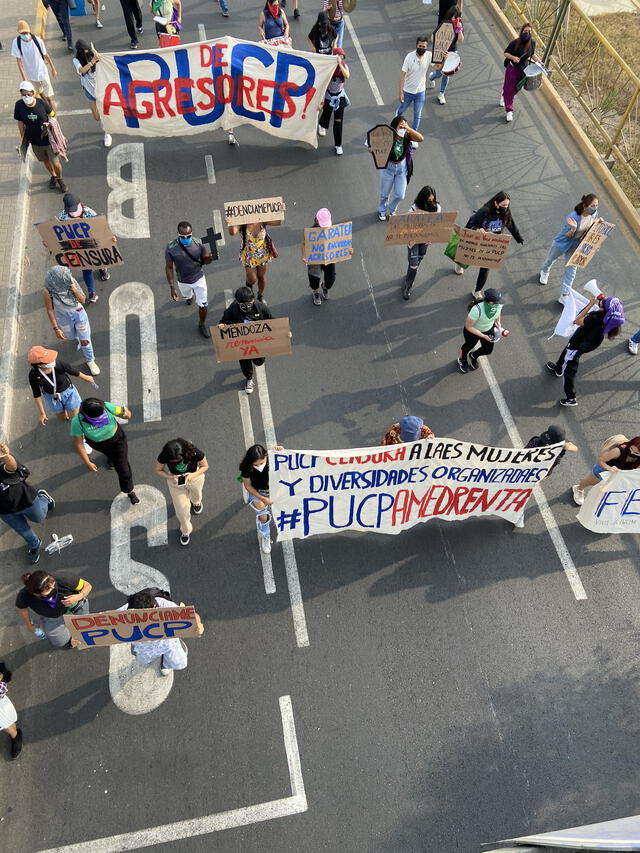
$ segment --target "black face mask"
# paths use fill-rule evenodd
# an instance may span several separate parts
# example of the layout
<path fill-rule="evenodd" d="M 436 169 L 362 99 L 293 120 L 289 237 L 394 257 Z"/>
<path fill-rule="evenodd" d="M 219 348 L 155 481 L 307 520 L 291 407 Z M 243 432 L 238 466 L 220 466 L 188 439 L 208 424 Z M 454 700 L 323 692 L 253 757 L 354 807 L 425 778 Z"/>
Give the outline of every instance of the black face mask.
<path fill-rule="evenodd" d="M 427 49 L 425 48 L 416 48 L 416 54 L 419 56 L 423 56 L 426 52 Z"/>
<path fill-rule="evenodd" d="M 243 313 L 248 314 L 252 312 L 254 308 L 254 303 L 252 302 L 250 303 L 238 303 L 241 311 Z"/>
<path fill-rule="evenodd" d="M 524 32 L 521 37 L 522 39 L 522 41 L 526 42 L 530 40 L 531 36 L 532 35 L 528 32 Z"/>

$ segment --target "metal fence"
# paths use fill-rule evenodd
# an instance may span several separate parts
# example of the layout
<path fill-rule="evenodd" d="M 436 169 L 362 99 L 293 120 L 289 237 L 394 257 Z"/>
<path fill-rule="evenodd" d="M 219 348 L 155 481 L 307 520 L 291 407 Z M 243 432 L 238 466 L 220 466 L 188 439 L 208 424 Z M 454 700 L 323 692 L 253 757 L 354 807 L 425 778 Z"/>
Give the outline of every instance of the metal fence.
<path fill-rule="evenodd" d="M 617 52 L 600 31 L 595 23 L 584 13 L 574 0 L 500 0 L 505 13 L 517 29 L 526 21 L 532 22 L 538 55 L 546 53 L 549 66 L 553 71 L 553 84 L 634 205 L 640 207 L 640 78 Z"/>

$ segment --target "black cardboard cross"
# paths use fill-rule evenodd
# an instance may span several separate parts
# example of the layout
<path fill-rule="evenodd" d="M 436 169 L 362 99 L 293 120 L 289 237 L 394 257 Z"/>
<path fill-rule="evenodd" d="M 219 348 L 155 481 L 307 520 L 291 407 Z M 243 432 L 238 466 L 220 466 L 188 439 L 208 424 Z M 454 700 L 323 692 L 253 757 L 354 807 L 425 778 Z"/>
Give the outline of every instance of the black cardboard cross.
<path fill-rule="evenodd" d="M 214 232 L 214 228 L 210 227 L 206 229 L 206 235 L 202 239 L 202 243 L 209 243 L 213 260 L 219 260 L 219 255 L 217 245 L 217 241 L 222 239 L 222 234 Z"/>

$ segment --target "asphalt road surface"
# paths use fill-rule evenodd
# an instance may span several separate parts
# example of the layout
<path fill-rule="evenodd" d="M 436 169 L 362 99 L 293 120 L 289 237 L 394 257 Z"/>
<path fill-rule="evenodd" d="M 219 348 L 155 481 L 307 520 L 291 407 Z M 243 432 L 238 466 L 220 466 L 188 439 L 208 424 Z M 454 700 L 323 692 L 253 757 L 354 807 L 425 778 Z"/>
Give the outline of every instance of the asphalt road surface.
<path fill-rule="evenodd" d="M 180 853 L 284 852 L 471 853 L 501 838 L 624 816 L 637 811 L 637 538 L 593 535 L 578 524 L 568 488 L 592 466 L 601 439 L 614 432 L 636 435 L 638 362 L 627 353 L 624 336 L 583 359 L 577 409 L 560 409 L 561 386 L 542 367 L 562 346 L 549 338 L 558 316 L 559 261 L 546 288 L 537 285 L 539 266 L 566 213 L 583 193 L 596 188 L 603 217 L 620 224 L 586 274 L 623 299 L 631 332 L 640 318 L 637 293 L 637 246 L 563 127 L 536 93 L 521 93 L 513 126 L 499 109 L 504 39 L 480 3 L 468 3 L 462 70 L 452 79 L 443 107 L 429 89 L 413 177 L 402 211 L 424 183 L 434 184 L 444 210 L 459 210 L 461 221 L 500 188 L 508 190 L 525 245 L 512 247 L 504 268 L 490 277 L 505 293 L 504 323 L 512 332 L 491 357 L 491 371 L 459 375 L 455 363 L 473 272 L 456 278 L 439 245 L 426 253 L 409 304 L 400 298 L 407 253 L 403 247 L 384 248 L 376 212 L 378 176 L 363 142 L 367 128 L 394 115 L 401 59 L 435 23 L 435 10 L 411 0 L 386 4 L 376 0 L 358 7 L 350 19 L 370 67 L 371 79 L 345 33 L 350 78 L 343 158 L 335 156 L 330 135 L 314 150 L 240 127 L 238 148 L 228 147 L 223 130 L 164 141 L 115 136 L 112 150 L 104 149 L 54 22 L 47 41 L 58 65 L 61 124 L 70 141 L 69 188 L 99 212 L 108 212 L 126 263 L 97 285 L 100 301 L 89 308 L 102 397 L 116 401 L 113 388 L 123 388 L 134 416 L 127 429 L 140 504 L 131 526 L 123 521 L 114 473 L 85 471 L 62 424 L 39 426 L 23 368 L 19 368 L 11 446 L 59 503 L 40 531 L 74 534 L 74 546 L 41 561 L 42 568 L 75 571 L 93 583 L 92 611 L 120 606 L 125 576 L 169 581 L 174 598 L 196 605 L 206 625 L 203 639 L 189 642 L 189 668 L 166 680 L 153 673 L 119 689 L 117 670 L 128 663 L 109 650 L 53 651 L 21 630 L 12 602 L 26 564 L 22 540 L 3 527 L 3 656 L 15 673 L 11 694 L 24 731 L 24 754 L 2 772 L 2 831 L 7 851 L 112 851 L 143 848 Z M 378 444 L 390 424 L 409 413 L 420 415 L 437 435 L 510 446 L 509 415 L 523 441 L 556 422 L 578 446 L 543 487 L 570 559 L 563 563 L 540 513 L 531 505 L 523 531 L 497 519 L 426 523 L 398 536 L 335 535 L 272 548 L 274 592 L 268 593 L 252 515 L 242 505 L 236 475 L 248 428 L 291 448 L 324 449 Z M 269 361 L 258 393 L 247 399 L 237 365 L 216 365 L 212 345 L 198 334 L 196 308 L 170 302 L 162 251 L 182 218 L 203 235 L 226 200 L 283 195 L 287 221 L 272 232 L 281 256 L 270 265 L 267 298 L 275 316 L 289 316 L 294 354 Z M 192 440 L 210 459 L 203 508 L 188 548 L 181 548 L 168 492 L 152 468 L 161 446 L 177 434 Z M 354 259 L 339 265 L 330 301 L 314 307 L 298 251 L 303 230 L 322 206 L 354 224 Z M 20 353 L 36 343 L 55 344 L 39 296 L 47 259 L 33 228 L 20 323 Z M 199 23 L 212 35 L 256 38 L 258 7 L 240 1 L 224 21 L 215 2 L 185 3 L 183 42 L 197 40 Z M 227 292 L 243 284 L 238 239 L 227 236 L 220 261 L 207 268 L 211 322 L 219 321 Z M 99 34 L 90 16 L 74 24 L 74 37 L 91 37 L 104 52 L 128 47 L 119 6 L 110 4 Z M 35 164 L 30 222 L 51 218 L 63 205 Z M 315 13 L 305 6 L 299 21 L 290 21 L 296 44 L 303 48 Z M 153 410 L 155 352 L 158 360 L 160 419 L 145 419 Z M 114 344 L 117 323 L 126 323 L 126 351 Z M 156 45 L 147 9 L 142 46 Z M 77 359 L 71 344 L 60 344 L 60 355 Z"/>

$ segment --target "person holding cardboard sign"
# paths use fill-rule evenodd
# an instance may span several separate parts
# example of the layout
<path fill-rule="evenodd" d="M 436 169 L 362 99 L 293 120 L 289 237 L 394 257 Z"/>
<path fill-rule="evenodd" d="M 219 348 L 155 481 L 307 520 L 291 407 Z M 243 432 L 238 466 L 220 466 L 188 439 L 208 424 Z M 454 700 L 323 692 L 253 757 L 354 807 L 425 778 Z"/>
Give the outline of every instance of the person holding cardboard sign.
<path fill-rule="evenodd" d="M 225 310 L 218 325 L 223 331 L 229 325 L 238 323 L 253 322 L 264 319 L 271 319 L 272 315 L 265 302 L 256 304 L 252 288 L 245 286 L 237 289 L 234 295 L 234 300 Z M 245 391 L 248 395 L 254 391 L 253 372 L 253 365 L 259 366 L 264 364 L 264 358 L 240 359 L 239 364 L 245 378 Z"/>
<path fill-rule="evenodd" d="M 448 10 L 446 18 L 449 23 L 453 26 L 454 36 L 445 53 L 443 62 L 433 63 L 436 67 L 435 71 L 430 72 L 429 79 L 431 86 L 435 86 L 435 80 L 441 78 L 440 90 L 438 96 L 438 102 L 442 105 L 446 104 L 445 93 L 451 74 L 456 73 L 459 67 L 459 60 L 456 68 L 450 72 L 446 68 L 446 60 L 450 53 L 455 53 L 458 47 L 464 40 L 464 29 L 461 17 L 461 10 L 458 5 L 454 5 Z"/>
<path fill-rule="evenodd" d="M 303 261 L 307 266 L 309 285 L 312 291 L 313 304 L 317 306 L 322 305 L 322 298 L 329 300 L 329 292 L 334 285 L 336 276 L 334 262 L 324 263 L 310 262 L 303 256 Z M 317 211 L 312 227 L 326 229 L 332 227 L 332 219 L 331 212 L 326 208 L 322 208 Z M 346 250 L 352 256 L 353 250 L 351 246 Z"/>
<path fill-rule="evenodd" d="M 408 263 L 403 290 L 403 299 L 409 300 L 412 287 L 415 280 L 418 268 L 426 254 L 428 244 L 424 243 L 409 243 L 407 247 L 408 253 Z M 430 186 L 426 185 L 420 191 L 416 197 L 410 211 L 440 212 L 441 208 L 436 198 L 436 191 Z"/>
<path fill-rule="evenodd" d="M 276 226 L 281 224 L 281 220 L 267 221 L 228 226 L 229 234 L 234 235 L 240 231 L 242 238 L 242 244 L 239 259 L 245 268 L 246 284 L 252 290 L 257 281 L 258 287 L 257 298 L 260 302 L 264 301 L 263 295 L 267 285 L 267 266 L 278 254 L 273 241 L 267 231 L 267 226 Z"/>
<path fill-rule="evenodd" d="M 169 676 L 173 671 L 187 669 L 188 661 L 188 648 L 182 639 L 171 638 L 137 642 L 132 643 L 132 652 L 138 660 L 147 665 L 160 658 L 160 671 L 162 676 Z M 129 596 L 125 609 L 139 610 L 156 608 L 177 607 L 177 603 L 162 595 L 163 591 L 147 588 Z"/>
<path fill-rule="evenodd" d="M 388 215 L 392 215 L 396 213 L 399 202 L 404 199 L 408 183 L 413 173 L 412 150 L 412 142 L 421 142 L 425 139 L 419 132 L 411 128 L 401 115 L 395 115 L 389 125 L 394 131 L 394 137 L 391 151 L 387 165 L 380 173 L 380 195 L 378 211 L 378 217 L 380 221 L 386 221 Z"/>

